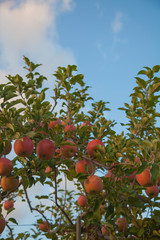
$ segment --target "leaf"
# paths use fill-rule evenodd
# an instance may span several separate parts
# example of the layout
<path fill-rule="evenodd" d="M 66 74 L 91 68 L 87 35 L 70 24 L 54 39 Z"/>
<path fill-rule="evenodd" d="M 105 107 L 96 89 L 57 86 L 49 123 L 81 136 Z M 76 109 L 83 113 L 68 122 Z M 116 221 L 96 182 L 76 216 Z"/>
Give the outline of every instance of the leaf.
<path fill-rule="evenodd" d="M 40 172 L 40 180 L 42 184 L 45 180 L 46 178 L 45 170 L 42 169 Z"/>
<path fill-rule="evenodd" d="M 155 65 L 152 69 L 153 72 L 158 72 L 160 69 L 160 65 Z"/>
<path fill-rule="evenodd" d="M 16 100 L 15 100 L 11 102 L 7 103 L 6 108 L 7 109 L 8 109 L 15 105 L 19 104 L 23 104 L 25 107 L 26 105 L 25 101 L 21 100 L 23 99 L 18 99 Z"/>
<path fill-rule="evenodd" d="M 146 88 L 147 84 L 148 83 L 144 80 L 138 77 L 136 77 L 136 81 L 138 85 L 142 88 Z"/>
<path fill-rule="evenodd" d="M 138 72 L 138 75 L 141 74 L 147 75 L 147 72 L 149 71 L 143 70 L 142 70 Z"/>
<path fill-rule="evenodd" d="M 12 124 L 10 123 L 6 123 L 6 127 L 14 131 L 15 131 L 15 130 Z"/>
<path fill-rule="evenodd" d="M 40 96 L 39 94 L 39 99 L 41 102 L 45 99 L 45 95 L 44 91 L 41 91 Z"/>
<path fill-rule="evenodd" d="M 157 183 L 158 178 L 159 174 L 159 165 L 156 163 L 155 162 L 152 166 L 151 171 L 152 179 L 154 183 L 155 186 Z"/>
<path fill-rule="evenodd" d="M 147 162 L 143 162 L 142 164 L 138 169 L 136 173 L 137 174 L 139 174 L 144 171 L 147 167 Z"/>
<path fill-rule="evenodd" d="M 107 209 L 106 213 L 105 217 L 106 215 L 106 219 L 107 218 L 113 214 L 114 214 L 114 206 L 112 204 L 111 202 Z"/>
<path fill-rule="evenodd" d="M 25 188 L 26 190 L 29 185 L 29 180 L 27 176 L 22 176 L 22 180 L 24 188 Z"/>
<path fill-rule="evenodd" d="M 149 140 L 144 140 L 142 143 L 144 146 L 150 149 L 152 149 L 153 145 L 152 142 L 148 141 Z"/>
<path fill-rule="evenodd" d="M 16 219 L 13 218 L 9 218 L 8 221 L 9 221 L 17 225 L 19 224 L 17 222 Z"/>

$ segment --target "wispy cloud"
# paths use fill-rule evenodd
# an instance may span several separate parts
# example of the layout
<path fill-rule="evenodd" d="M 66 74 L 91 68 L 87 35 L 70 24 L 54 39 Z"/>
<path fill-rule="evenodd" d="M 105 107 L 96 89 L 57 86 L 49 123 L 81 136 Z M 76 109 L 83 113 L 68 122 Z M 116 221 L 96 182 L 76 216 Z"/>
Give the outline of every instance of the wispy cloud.
<path fill-rule="evenodd" d="M 108 58 L 107 57 L 106 51 L 104 49 L 101 43 L 98 43 L 97 46 L 97 48 L 104 59 Z"/>
<path fill-rule="evenodd" d="M 117 48 L 117 44 L 120 43 L 124 44 L 125 43 L 127 42 L 127 38 L 126 40 L 125 38 L 121 36 L 121 32 L 122 33 L 124 29 L 124 25 L 126 17 L 125 17 L 124 13 L 123 13 L 119 11 L 120 12 L 116 12 L 116 13 L 112 22 L 111 21 L 111 25 L 113 36 L 113 42 L 112 47 L 111 49 L 114 60 L 117 61 L 120 59 L 119 53 L 115 49 Z"/>
<path fill-rule="evenodd" d="M 123 18 L 123 13 L 121 12 L 117 12 L 113 21 L 111 25 L 112 26 L 112 30 L 114 34 L 118 34 L 121 30 L 122 32 L 123 24 L 122 20 Z"/>
<path fill-rule="evenodd" d="M 18 5 L 16 0 L 0 2 L 0 70 L 0 75 L 3 75 L 3 72 L 13 73 L 14 74 L 19 71 L 22 60 L 22 55 L 26 55 L 34 61 L 39 63 L 43 63 L 45 70 L 49 70 L 48 68 L 55 70 L 57 66 L 71 64 L 76 62 L 74 55 L 71 49 L 65 48 L 59 44 L 58 33 L 56 26 L 56 22 L 57 16 L 65 11 L 71 11 L 74 5 L 72 0 L 31 0 L 21 1 Z"/>

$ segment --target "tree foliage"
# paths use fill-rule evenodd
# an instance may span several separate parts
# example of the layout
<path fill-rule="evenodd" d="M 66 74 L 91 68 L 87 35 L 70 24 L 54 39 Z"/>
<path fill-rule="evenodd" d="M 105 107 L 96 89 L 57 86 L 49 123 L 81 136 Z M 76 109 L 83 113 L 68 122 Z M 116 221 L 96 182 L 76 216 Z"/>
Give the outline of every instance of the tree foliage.
<path fill-rule="evenodd" d="M 33 220 L 33 227 L 27 231 L 16 235 L 11 224 L 18 224 L 16 219 L 7 217 L 6 222 L 6 229 L 8 226 L 8 235 L 5 239 L 76 239 L 76 226 L 77 216 L 81 216 L 81 239 L 150 239 L 155 240 L 160 238 L 160 219 L 159 196 L 148 196 L 145 191 L 147 186 L 143 186 L 138 183 L 135 176 L 130 178 L 131 174 L 140 174 L 146 169 L 150 169 L 152 185 L 160 185 L 160 129 L 157 122 L 160 115 L 157 109 L 159 105 L 160 77 L 159 78 L 160 64 L 151 68 L 145 67 L 137 74 L 135 86 L 131 95 L 131 102 L 118 109 L 125 111 L 128 120 L 126 124 L 122 123 L 124 130 L 121 134 L 117 134 L 114 129 L 116 123 L 106 118 L 105 112 L 110 110 L 107 105 L 108 103 L 101 100 L 96 102 L 88 93 L 89 88 L 84 81 L 84 75 L 76 74 L 77 68 L 74 64 L 58 68 L 54 75 L 55 83 L 53 89 L 45 88 L 46 77 L 36 71 L 40 64 L 35 64 L 24 56 L 25 66 L 27 73 L 25 77 L 7 75 L 8 83 L 0 85 L 0 150 L 1 158 L 5 156 L 5 149 L 10 143 L 14 144 L 17 139 L 22 140 L 24 136 L 32 140 L 34 147 L 33 153 L 29 157 L 17 156 L 12 159 L 13 167 L 11 175 L 20 180 L 17 188 L 11 191 L 4 191 L 1 185 L 1 212 L 5 201 L 9 198 L 15 200 L 19 197 L 28 204 L 30 211 L 38 213 Z M 103 183 L 103 189 L 100 193 L 88 194 L 83 183 L 88 177 L 88 165 L 85 166 L 85 172 L 77 173 L 75 169 L 76 162 L 84 159 L 91 162 L 94 166 L 95 174 L 99 176 Z M 36 149 L 38 144 L 42 139 L 49 139 L 54 142 L 56 149 L 55 156 L 48 160 L 43 160 L 38 157 Z M 36 196 L 39 205 L 33 206 L 28 193 L 28 188 L 35 188 L 38 182 L 47 186 L 50 190 L 47 195 Z M 94 139 L 102 140 L 105 147 L 99 145 L 95 156 L 88 155 L 87 144 Z M 61 148 L 69 140 L 69 146 L 77 146 L 78 150 L 73 157 L 67 157 L 62 154 Z M 120 218 L 124 218 L 127 224 L 125 230 L 119 231 L 116 221 Z M 81 194 L 87 198 L 87 204 L 83 208 L 77 204 L 77 199 Z M 67 189 L 66 184 L 67 180 L 74 182 L 76 191 Z M 53 128 L 48 125 L 59 118 L 63 124 L 56 124 Z M 42 232 L 39 228 L 44 221 L 47 225 L 47 230 Z M 109 233 L 104 236 L 102 229 L 105 225 Z M 17 209 L 12 208 L 6 213 L 8 215 Z M 85 111 L 86 104 L 90 105 L 89 111 Z M 66 126 L 72 126 L 67 132 Z M 62 189 L 62 181 L 66 183 Z M 50 171 L 45 171 L 49 165 Z M 43 204 L 47 198 L 48 204 Z"/>

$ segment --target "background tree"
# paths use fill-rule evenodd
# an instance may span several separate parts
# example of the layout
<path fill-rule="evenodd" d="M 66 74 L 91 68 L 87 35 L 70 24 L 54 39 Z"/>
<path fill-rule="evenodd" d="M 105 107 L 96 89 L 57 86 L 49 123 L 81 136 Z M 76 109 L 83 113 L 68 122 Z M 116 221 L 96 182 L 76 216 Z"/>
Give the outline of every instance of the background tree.
<path fill-rule="evenodd" d="M 18 224 L 15 218 L 5 219 L 1 212 L 0 221 L 0 234 L 8 227 L 8 236 L 4 239 L 45 239 L 72 239 L 76 239 L 76 226 L 77 216 L 81 217 L 81 239 L 160 239 L 160 218 L 159 199 L 160 172 L 159 168 L 160 162 L 160 129 L 157 123 L 157 119 L 160 115 L 156 109 L 159 102 L 160 79 L 158 75 L 160 70 L 160 64 L 152 68 L 146 67 L 137 74 L 136 85 L 131 95 L 131 104 L 125 103 L 121 110 L 125 111 L 126 116 L 129 120 L 127 124 L 121 123 L 125 130 L 121 134 L 117 134 L 114 129 L 116 122 L 106 119 L 105 112 L 111 110 L 107 107 L 107 103 L 101 100 L 96 102 L 89 96 L 88 87 L 85 83 L 82 74 L 75 74 L 78 68 L 74 65 L 68 65 L 67 68 L 59 67 L 54 75 L 56 79 L 51 98 L 47 95 L 49 89 L 44 87 L 47 78 L 36 71 L 40 64 L 35 64 L 24 56 L 26 73 L 25 79 L 19 75 L 13 76 L 9 75 L 7 84 L 0 84 L 0 97 L 1 101 L 0 116 L 0 145 L 1 207 L 5 207 L 8 216 L 14 209 L 14 202 L 19 195 L 27 203 L 31 212 L 38 212 L 34 221 L 34 227 L 26 232 L 15 234 L 11 223 Z M 34 188 L 38 182 L 53 190 L 46 195 L 36 197 L 39 201 L 39 205 L 33 206 L 28 193 L 29 188 Z M 62 190 L 60 185 L 63 180 L 66 184 L 66 179 L 75 183 L 76 191 L 69 191 L 65 183 Z M 6 155 L 11 151 L 12 145 L 16 155 L 15 159 L 7 159 Z M 88 101 L 91 102 L 89 111 L 84 110 Z M 48 204 L 43 204 L 44 199 L 48 199 Z M 144 78 L 138 76 L 143 74 Z"/>

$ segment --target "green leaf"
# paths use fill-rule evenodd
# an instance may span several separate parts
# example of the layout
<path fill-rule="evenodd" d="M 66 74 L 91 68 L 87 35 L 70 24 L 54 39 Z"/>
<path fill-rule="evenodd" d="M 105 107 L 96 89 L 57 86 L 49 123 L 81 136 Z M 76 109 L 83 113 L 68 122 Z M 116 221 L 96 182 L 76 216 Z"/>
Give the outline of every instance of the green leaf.
<path fill-rule="evenodd" d="M 45 180 L 46 178 L 46 176 L 45 169 L 44 171 L 43 168 L 40 172 L 40 180 L 42 184 Z"/>
<path fill-rule="evenodd" d="M 110 203 L 107 209 L 106 213 L 105 217 L 106 215 L 106 219 L 107 218 L 113 214 L 114 214 L 114 205 L 113 207 L 112 203 Z"/>
<path fill-rule="evenodd" d="M 138 72 L 138 75 L 141 74 L 147 75 L 147 72 L 149 71 L 143 70 L 142 70 Z"/>
<path fill-rule="evenodd" d="M 160 69 L 160 65 L 155 65 L 152 69 L 153 72 L 158 72 Z"/>
<path fill-rule="evenodd" d="M 152 149 L 153 145 L 152 142 L 148 141 L 149 140 L 145 140 L 142 142 L 143 146 L 144 146 L 150 149 Z"/>
<path fill-rule="evenodd" d="M 41 91 L 40 96 L 39 94 L 39 99 L 41 102 L 45 99 L 45 95 L 44 91 Z"/>
<path fill-rule="evenodd" d="M 10 123 L 6 123 L 6 127 L 14 131 L 15 131 L 14 126 Z"/>
<path fill-rule="evenodd" d="M 29 180 L 27 176 L 22 176 L 22 180 L 24 188 L 25 188 L 26 190 L 29 185 Z"/>
<path fill-rule="evenodd" d="M 19 104 L 23 104 L 25 107 L 26 105 L 25 101 L 21 100 L 23 99 L 18 99 L 16 100 L 15 100 L 11 102 L 7 103 L 6 108 L 7 109 L 8 109 L 14 106 L 15 105 Z"/>
<path fill-rule="evenodd" d="M 159 164 L 155 163 L 152 165 L 151 171 L 152 179 L 154 183 L 155 186 L 157 183 L 158 178 L 159 174 Z"/>
<path fill-rule="evenodd" d="M 144 80 L 138 77 L 136 77 L 136 81 L 138 85 L 142 88 L 146 88 L 147 84 L 148 83 Z"/>
<path fill-rule="evenodd" d="M 19 224 L 17 222 L 16 219 L 13 218 L 9 218 L 8 221 L 9 221 L 17 225 Z"/>

